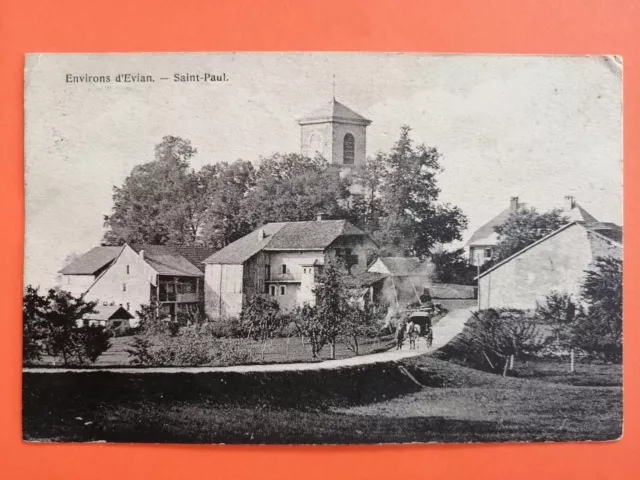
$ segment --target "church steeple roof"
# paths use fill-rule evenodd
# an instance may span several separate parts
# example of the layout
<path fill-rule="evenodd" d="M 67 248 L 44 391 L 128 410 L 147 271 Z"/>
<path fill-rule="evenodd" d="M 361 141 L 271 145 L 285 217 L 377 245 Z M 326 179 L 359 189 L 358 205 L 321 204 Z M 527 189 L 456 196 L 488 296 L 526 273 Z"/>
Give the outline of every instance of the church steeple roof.
<path fill-rule="evenodd" d="M 339 102 L 334 97 L 332 100 L 320 108 L 303 117 L 298 120 L 299 125 L 303 125 L 317 123 L 335 122 L 340 123 L 348 123 L 368 126 L 372 122 Z"/>

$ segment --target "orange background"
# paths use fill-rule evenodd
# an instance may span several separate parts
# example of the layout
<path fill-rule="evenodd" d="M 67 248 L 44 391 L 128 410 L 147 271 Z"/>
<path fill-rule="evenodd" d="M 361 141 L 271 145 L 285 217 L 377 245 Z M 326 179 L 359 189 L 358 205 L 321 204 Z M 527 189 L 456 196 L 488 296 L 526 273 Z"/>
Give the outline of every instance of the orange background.
<path fill-rule="evenodd" d="M 638 217 L 637 158 L 640 153 L 640 12 L 635 0 L 513 0 L 452 0 L 413 2 L 395 0 L 253 1 L 185 0 L 165 2 L 149 0 L 69 1 L 4 0 L 0 5 L 0 124 L 2 179 L 0 183 L 0 303 L 2 310 L 0 325 L 0 478 L 75 479 L 165 478 L 302 479 L 459 479 L 637 478 L 640 474 L 639 443 L 640 421 L 638 324 L 635 317 L 640 310 L 633 277 L 639 274 L 637 253 L 627 248 L 625 259 L 625 346 L 624 440 L 600 444 L 425 445 L 348 447 L 290 447 L 147 445 L 42 445 L 21 443 L 21 321 L 20 317 L 23 221 L 23 64 L 25 52 L 270 51 L 310 50 L 581 54 L 621 54 L 624 58 L 625 197 L 626 244 L 634 246 L 639 228 L 627 220 Z"/>

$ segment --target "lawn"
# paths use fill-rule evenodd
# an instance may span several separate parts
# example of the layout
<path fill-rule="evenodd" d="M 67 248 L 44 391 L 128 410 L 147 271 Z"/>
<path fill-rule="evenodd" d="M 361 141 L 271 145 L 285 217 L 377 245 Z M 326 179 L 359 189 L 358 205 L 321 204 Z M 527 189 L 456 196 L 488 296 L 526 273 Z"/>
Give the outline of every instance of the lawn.
<path fill-rule="evenodd" d="M 526 378 L 504 378 L 428 357 L 422 357 L 401 363 L 424 388 L 419 386 L 394 363 L 372 365 L 339 370 L 280 373 L 122 374 L 106 372 L 82 373 L 24 374 L 24 439 L 31 440 L 196 443 L 352 443 L 560 440 L 611 440 L 621 436 L 622 390 L 620 386 L 578 386 Z"/>
<path fill-rule="evenodd" d="M 313 359 L 311 355 L 311 348 L 308 342 L 303 342 L 300 337 L 291 337 L 287 338 L 275 338 L 268 342 L 263 357 L 262 353 L 263 345 L 259 342 L 245 338 L 223 338 L 218 340 L 220 349 L 228 345 L 238 345 L 241 349 L 250 353 L 250 364 L 275 363 L 289 363 L 319 361 L 330 359 L 330 349 L 327 345 L 321 352 L 319 358 Z M 88 365 L 97 367 L 124 366 L 130 366 L 130 357 L 127 352 L 133 342 L 134 336 L 124 336 L 111 339 L 112 346 L 98 358 L 94 364 Z M 388 335 L 380 338 L 362 338 L 359 342 L 359 355 L 363 355 L 387 350 L 393 346 L 393 337 Z M 345 358 L 355 356 L 343 341 L 339 341 L 336 346 L 336 358 Z M 42 361 L 35 363 L 35 365 L 54 366 L 53 357 L 44 357 Z"/>
<path fill-rule="evenodd" d="M 310 344 L 298 336 L 272 338 L 266 345 L 248 338 L 223 338 L 217 339 L 217 348 L 223 349 L 227 346 L 237 346 L 241 351 L 249 353 L 250 360 L 244 364 L 263 364 L 313 362 L 331 359 L 331 351 L 328 345 L 323 348 L 318 357 L 312 358 Z M 131 358 L 127 352 L 134 340 L 134 336 L 123 336 L 111 339 L 111 347 L 100 356 L 95 363 L 82 366 L 86 367 L 118 367 L 131 366 L 130 362 Z M 364 355 L 381 352 L 394 347 L 395 337 L 392 333 L 378 337 L 361 337 L 359 341 L 358 355 Z M 356 355 L 349 347 L 343 339 L 339 337 L 336 346 L 335 358 L 339 359 L 352 357 Z M 44 356 L 41 360 L 27 366 L 60 366 L 52 357 Z M 432 318 L 432 324 L 435 325 L 444 317 L 443 313 Z M 207 366 L 219 366 L 212 363 Z M 169 366 L 181 366 L 179 365 L 165 365 Z"/>

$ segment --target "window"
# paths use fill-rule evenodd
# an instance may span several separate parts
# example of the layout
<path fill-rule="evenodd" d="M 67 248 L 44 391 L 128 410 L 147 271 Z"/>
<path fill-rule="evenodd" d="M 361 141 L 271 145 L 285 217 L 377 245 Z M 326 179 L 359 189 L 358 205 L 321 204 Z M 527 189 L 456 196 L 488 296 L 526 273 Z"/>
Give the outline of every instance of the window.
<path fill-rule="evenodd" d="M 355 156 L 355 140 L 353 134 L 347 133 L 344 138 L 343 143 L 343 164 L 350 165 L 354 164 Z"/>
<path fill-rule="evenodd" d="M 123 283 L 122 287 L 122 291 L 125 292 L 127 291 L 127 288 L 126 283 Z"/>
<path fill-rule="evenodd" d="M 303 270 L 304 275 L 305 274 L 307 273 L 307 269 L 305 267 Z"/>
<path fill-rule="evenodd" d="M 484 252 L 484 255 L 486 259 L 491 259 L 492 253 L 491 248 L 486 248 Z"/>
<path fill-rule="evenodd" d="M 276 294 L 276 287 L 275 285 L 271 285 L 270 288 L 270 294 L 271 296 L 275 296 Z"/>
<path fill-rule="evenodd" d="M 280 295 L 283 296 L 286 294 L 286 286 L 282 285 L 280 287 Z"/>
<path fill-rule="evenodd" d="M 270 265 L 265 265 L 265 279 L 269 280 L 271 276 Z"/>
<path fill-rule="evenodd" d="M 283 264 L 282 267 L 282 273 L 283 275 L 287 273 L 287 268 L 285 264 Z"/>
<path fill-rule="evenodd" d="M 126 273 L 129 274 L 130 274 L 130 265 L 126 265 Z"/>

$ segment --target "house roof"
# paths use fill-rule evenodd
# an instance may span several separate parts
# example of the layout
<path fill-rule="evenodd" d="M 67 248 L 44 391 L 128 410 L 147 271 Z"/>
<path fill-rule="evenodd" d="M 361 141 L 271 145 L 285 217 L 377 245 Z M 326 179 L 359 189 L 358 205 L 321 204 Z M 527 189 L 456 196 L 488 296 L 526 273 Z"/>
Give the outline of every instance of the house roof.
<path fill-rule="evenodd" d="M 368 236 L 363 231 L 344 220 L 324 220 L 316 221 L 269 223 L 234 242 L 207 258 L 203 263 L 212 264 L 240 264 L 247 260 L 260 251 L 314 250 L 323 250 L 340 237 L 347 236 Z"/>
<path fill-rule="evenodd" d="M 589 232 L 592 233 L 608 242 L 611 246 L 622 248 L 622 243 L 612 239 L 611 236 L 619 235 L 622 239 L 622 227 L 611 223 L 599 223 L 573 221 L 561 227 L 535 242 L 522 249 L 480 274 L 475 279 L 481 278 L 529 250 L 573 226 L 580 226 L 584 228 Z M 610 227 L 605 228 L 606 224 Z"/>
<path fill-rule="evenodd" d="M 481 227 L 477 229 L 467 243 L 467 246 L 488 246 L 495 245 L 498 240 L 498 235 L 495 231 L 495 227 L 501 225 L 508 219 L 512 212 L 511 207 L 503 211 Z M 581 206 L 577 202 L 573 202 L 573 207 L 568 211 L 560 212 L 569 219 L 570 222 L 574 221 L 589 222 L 598 222 L 598 220 L 594 217 Z M 518 204 L 518 210 L 526 208 L 529 208 L 525 202 Z"/>
<path fill-rule="evenodd" d="M 320 221 L 314 221 L 292 222 L 287 223 L 276 233 L 265 247 L 265 250 L 323 250 L 336 240 L 339 236 L 366 236 L 366 233 L 351 224 L 345 220 L 324 220 Z"/>
<path fill-rule="evenodd" d="M 359 274 L 354 276 L 345 276 L 345 284 L 350 287 L 368 287 L 389 277 L 389 275 L 377 272 L 363 272 Z"/>
<path fill-rule="evenodd" d="M 116 305 L 103 306 L 99 305 L 95 307 L 96 313 L 87 314 L 84 318 L 91 320 L 101 320 L 105 321 L 115 319 L 132 319 L 135 317 L 133 315 L 121 306 Z"/>
<path fill-rule="evenodd" d="M 151 261 L 157 256 L 157 252 L 161 251 L 165 254 L 172 255 L 176 257 L 182 257 L 202 272 L 204 271 L 204 266 L 203 261 L 214 253 L 215 253 L 216 249 L 211 247 L 193 246 L 167 246 L 144 244 L 134 244 L 130 246 L 138 254 L 141 250 L 145 250 L 145 260 L 148 259 Z M 150 258 L 147 254 L 151 254 Z"/>
<path fill-rule="evenodd" d="M 576 202 L 574 202 L 573 207 L 569 212 L 563 212 L 563 215 L 567 216 L 570 221 L 576 221 L 587 222 L 594 223 L 599 221 L 588 212 L 580 205 Z"/>
<path fill-rule="evenodd" d="M 606 222 L 596 222 L 587 225 L 590 230 L 594 232 L 604 236 L 611 240 L 612 240 L 621 244 L 623 240 L 623 231 L 622 227 L 614 223 Z"/>
<path fill-rule="evenodd" d="M 497 241 L 497 234 L 495 231 L 495 227 L 503 224 L 508 219 L 512 212 L 511 206 L 500 213 L 495 217 L 475 231 L 467 243 L 468 246 L 479 245 L 494 245 Z M 519 204 L 519 208 L 526 208 L 526 204 Z"/>
<path fill-rule="evenodd" d="M 130 247 L 139 254 L 144 249 L 144 260 L 155 269 L 157 273 L 161 275 L 184 276 L 202 276 L 203 272 L 198 268 L 181 253 L 181 249 L 188 249 L 189 253 L 194 255 L 197 253 L 202 256 L 205 252 L 196 252 L 197 247 L 180 247 L 161 245 L 137 244 Z"/>
<path fill-rule="evenodd" d="M 369 125 L 371 121 L 360 115 L 339 102 L 334 97 L 331 101 L 314 111 L 298 120 L 299 125 L 328 122 L 332 121 L 348 123 L 354 123 L 364 125 Z"/>
<path fill-rule="evenodd" d="M 380 257 L 378 260 L 382 262 L 392 276 L 424 275 L 428 275 L 428 265 L 422 262 L 416 257 Z"/>
<path fill-rule="evenodd" d="M 124 248 L 121 246 L 99 246 L 92 249 L 59 271 L 59 273 L 67 275 L 92 275 L 112 263 Z"/>

